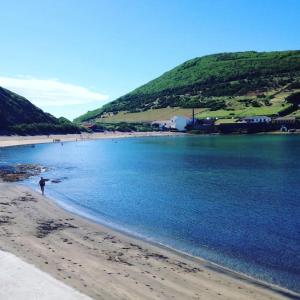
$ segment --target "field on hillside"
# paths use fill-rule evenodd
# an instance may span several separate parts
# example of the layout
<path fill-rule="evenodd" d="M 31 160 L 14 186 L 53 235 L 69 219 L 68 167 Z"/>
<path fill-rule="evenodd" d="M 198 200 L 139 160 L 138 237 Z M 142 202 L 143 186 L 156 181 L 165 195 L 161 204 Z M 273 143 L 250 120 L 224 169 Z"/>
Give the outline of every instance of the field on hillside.
<path fill-rule="evenodd" d="M 125 122 L 150 122 L 156 120 L 166 120 L 176 115 L 182 115 L 191 118 L 192 116 L 192 109 L 174 108 L 164 108 L 162 109 L 150 110 L 138 113 L 120 112 L 112 116 L 104 118 L 99 118 L 95 121 L 104 123 Z M 260 115 L 273 116 L 282 110 L 287 108 L 290 104 L 286 104 L 282 105 L 278 105 L 261 107 L 248 107 L 243 109 L 235 110 L 223 110 L 211 111 L 207 109 L 195 109 L 195 117 L 197 118 L 218 117 L 216 118 L 228 119 L 244 117 L 254 115 Z M 298 111 L 297 115 L 300 116 L 300 112 Z"/>
<path fill-rule="evenodd" d="M 291 105 L 287 104 L 282 105 L 267 106 L 261 107 L 248 107 L 243 109 L 235 110 L 221 110 L 215 111 L 205 110 L 197 114 L 196 117 L 199 118 L 213 117 L 222 118 L 226 119 L 234 117 L 235 118 L 239 118 L 249 116 L 261 115 L 268 116 L 275 116 L 281 111 L 289 107 Z"/>
<path fill-rule="evenodd" d="M 195 118 L 201 118 L 214 117 L 224 119 L 237 119 L 243 117 L 255 115 L 276 116 L 277 114 L 291 106 L 291 104 L 287 103 L 284 99 L 291 93 L 284 90 L 275 90 L 269 93 L 270 101 L 269 99 L 268 105 L 263 105 L 255 107 L 248 105 L 257 99 L 255 96 L 224 97 L 221 99 L 229 103 L 226 109 L 212 110 L 208 108 L 195 108 Z M 176 115 L 182 115 L 191 118 L 192 116 L 192 109 L 188 108 L 172 107 L 166 107 L 168 108 L 150 109 L 145 111 L 132 113 L 130 112 L 122 111 L 117 113 L 106 115 L 96 119 L 97 122 L 109 123 L 118 122 L 150 122 L 156 120 L 162 120 L 169 119 Z M 292 114 L 298 117 L 300 116 L 300 112 L 298 110 Z M 292 90 L 294 92 L 300 90 Z M 221 96 L 217 99 L 220 100 Z"/>
<path fill-rule="evenodd" d="M 147 111 L 136 113 L 123 112 L 123 111 L 111 116 L 104 118 L 99 118 L 95 120 L 98 122 L 110 123 L 115 122 L 150 122 L 156 120 L 166 120 L 176 115 L 182 115 L 191 118 L 192 116 L 192 109 L 177 108 L 173 108 L 167 107 L 169 108 L 155 109 L 151 109 Z M 195 114 L 201 113 L 200 112 L 204 109 L 195 109 Z"/>

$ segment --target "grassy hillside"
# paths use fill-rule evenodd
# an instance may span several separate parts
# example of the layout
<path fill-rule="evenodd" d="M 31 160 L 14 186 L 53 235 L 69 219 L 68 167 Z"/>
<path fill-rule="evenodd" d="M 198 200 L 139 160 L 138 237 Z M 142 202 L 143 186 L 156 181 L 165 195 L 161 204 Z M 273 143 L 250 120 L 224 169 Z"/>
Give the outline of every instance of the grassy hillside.
<path fill-rule="evenodd" d="M 41 123 L 58 124 L 58 120 L 51 115 L 44 112 L 29 101 L 25 98 L 10 91 L 1 87 L 0 88 L 0 123 L 2 128 L 6 128 L 11 125 L 23 124 L 36 123 Z"/>
<path fill-rule="evenodd" d="M 271 115 L 276 114 L 288 106 L 285 99 L 288 95 L 300 89 L 300 51 L 282 51 L 280 52 L 246 52 L 214 54 L 190 60 L 165 73 L 157 78 L 95 111 L 91 111 L 76 119 L 77 122 L 91 120 L 112 121 L 110 120 L 124 121 L 133 119 L 137 122 L 138 118 L 136 114 L 140 114 L 140 121 L 146 121 L 151 114 L 152 120 L 161 114 L 161 109 L 172 108 L 180 108 L 185 109 L 194 107 L 200 110 L 198 116 L 217 116 L 228 117 L 252 114 L 266 114 Z"/>
<path fill-rule="evenodd" d="M 51 115 L 42 111 L 25 98 L 6 89 L 0 87 L 0 134 L 38 134 L 61 133 L 71 133 L 80 132 L 80 128 L 69 121 L 63 118 L 58 119 Z"/>

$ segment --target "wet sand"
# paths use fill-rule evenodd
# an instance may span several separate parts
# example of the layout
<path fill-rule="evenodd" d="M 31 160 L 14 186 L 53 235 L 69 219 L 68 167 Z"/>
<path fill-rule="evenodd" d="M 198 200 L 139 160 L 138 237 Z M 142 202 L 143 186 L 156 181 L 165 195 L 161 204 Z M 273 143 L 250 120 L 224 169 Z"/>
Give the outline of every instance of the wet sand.
<path fill-rule="evenodd" d="M 26 187 L 12 183 L 0 183 L 0 249 L 12 253 L 81 292 L 95 299 L 246 299 L 300 299 L 299 295 L 283 289 L 268 285 L 219 267 L 208 262 L 186 256 L 176 252 L 131 237 L 67 212 L 48 199 Z"/>

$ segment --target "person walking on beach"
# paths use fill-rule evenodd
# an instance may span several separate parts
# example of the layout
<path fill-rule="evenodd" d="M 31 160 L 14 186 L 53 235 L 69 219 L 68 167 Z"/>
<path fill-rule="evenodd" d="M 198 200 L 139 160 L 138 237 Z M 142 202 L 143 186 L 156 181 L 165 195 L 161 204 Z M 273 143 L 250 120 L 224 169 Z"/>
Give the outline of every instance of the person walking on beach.
<path fill-rule="evenodd" d="M 48 179 L 44 179 L 42 176 L 39 182 L 39 183 L 41 190 L 43 196 L 44 194 L 44 190 L 46 182 L 47 180 L 48 182 Z"/>

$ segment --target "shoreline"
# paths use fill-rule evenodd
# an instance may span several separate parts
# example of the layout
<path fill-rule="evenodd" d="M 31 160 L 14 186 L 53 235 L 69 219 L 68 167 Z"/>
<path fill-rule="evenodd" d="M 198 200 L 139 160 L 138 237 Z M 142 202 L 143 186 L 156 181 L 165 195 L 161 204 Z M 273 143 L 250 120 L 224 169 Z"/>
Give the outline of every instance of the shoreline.
<path fill-rule="evenodd" d="M 185 258 L 190 261 L 207 265 L 207 267 L 212 268 L 220 272 L 225 273 L 229 276 L 237 277 L 243 280 L 251 282 L 254 284 L 258 284 L 265 288 L 273 290 L 280 293 L 285 293 L 294 295 L 298 296 L 300 300 L 300 293 L 294 291 L 282 286 L 259 279 L 245 273 L 240 272 L 230 268 L 211 261 L 201 257 L 193 255 L 187 252 L 182 251 L 173 247 L 157 242 L 135 232 L 123 229 L 119 226 L 115 226 L 111 223 L 99 220 L 88 213 L 80 214 L 79 207 L 75 208 L 51 196 L 46 196 L 49 201 L 51 201 L 60 208 L 69 213 L 83 219 L 87 221 L 101 226 L 119 234 L 127 237 L 153 246 L 172 253 L 181 257 Z M 33 192 L 38 192 L 31 187 L 29 187 Z"/>
<path fill-rule="evenodd" d="M 206 134 L 197 134 L 186 132 L 152 131 L 154 132 L 110 132 L 73 134 L 49 135 L 25 136 L 19 136 L 15 135 L 11 136 L 0 136 L 0 148 L 18 146 L 32 145 L 39 144 L 54 143 L 54 139 L 58 143 L 87 141 L 91 140 L 108 139 L 130 138 L 147 137 L 156 137 L 179 136 L 205 136 L 209 135 L 216 136 L 241 135 L 240 133 L 222 134 L 218 133 Z M 241 134 L 244 135 L 300 135 L 300 131 L 294 132 L 293 133 L 289 132 L 271 131 L 273 132 L 260 132 L 252 134 Z"/>
<path fill-rule="evenodd" d="M 151 132 L 111 132 L 91 133 L 73 134 L 51 135 L 24 136 L 0 136 L 0 148 L 5 147 L 19 146 L 26 145 L 42 144 L 47 143 L 54 143 L 54 140 L 59 143 L 62 142 L 76 142 L 92 140 L 105 139 L 127 138 L 148 137 L 173 136 L 180 136 L 185 135 L 185 133 L 177 132 L 158 132 L 155 131 Z"/>
<path fill-rule="evenodd" d="M 0 217 L 4 214 L 12 218 L 10 224 L 0 224 L 0 249 L 10 252 L 35 265 L 39 268 L 94 299 L 117 299 L 122 297 L 126 299 L 201 299 L 201 295 L 208 299 L 261 299 L 300 299 L 300 295 L 294 292 L 250 277 L 176 250 L 120 231 L 65 210 L 55 201 L 43 197 L 31 189 L 24 186 L 11 183 L 0 183 L 0 188 L 4 190 L 4 197 L 1 194 Z M 39 226 L 40 221 L 50 219 L 58 226 L 52 228 L 44 237 L 38 237 L 34 234 Z M 74 270 L 74 263 L 68 267 L 62 268 L 58 267 L 62 255 L 72 257 L 70 261 L 79 261 L 75 265 L 85 266 L 85 272 Z M 50 248 L 45 252 L 50 252 L 47 256 L 40 248 Z M 98 282 L 93 277 L 101 278 L 100 287 Z M 108 286 L 104 289 L 102 280 L 106 282 Z M 16 243 L 16 236 L 21 239 L 20 243 Z M 23 217 L 30 215 L 30 220 Z M 25 227 L 31 229 L 27 233 Z M 24 244 L 29 248 L 25 251 Z M 111 282 L 109 277 L 115 277 Z M 83 279 L 86 284 L 80 284 Z M 63 262 L 69 261 L 65 257 Z M 94 263 L 99 260 L 99 265 Z M 13 221 L 19 218 L 19 222 Z M 57 220 L 68 220 L 63 222 Z M 8 200 L 3 202 L 4 198 Z M 15 199 L 24 199 L 19 201 Z"/>

